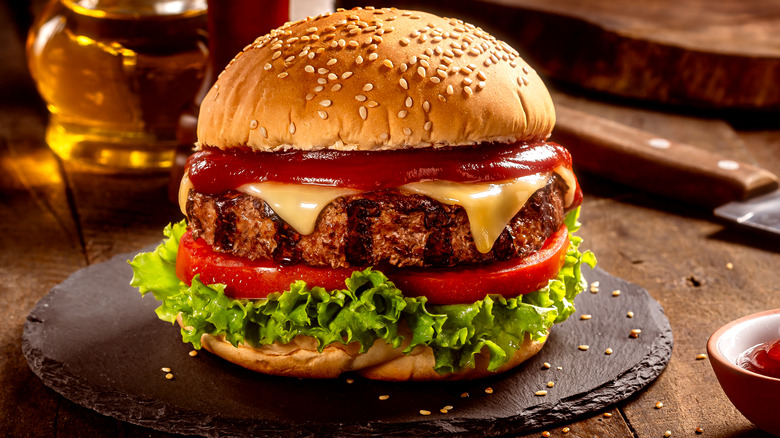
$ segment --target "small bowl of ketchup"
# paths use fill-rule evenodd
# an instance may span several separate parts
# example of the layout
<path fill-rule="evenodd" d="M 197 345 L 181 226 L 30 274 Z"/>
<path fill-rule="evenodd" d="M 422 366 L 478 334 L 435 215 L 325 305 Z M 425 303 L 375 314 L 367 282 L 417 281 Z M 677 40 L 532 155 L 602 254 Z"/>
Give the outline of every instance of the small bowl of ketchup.
<path fill-rule="evenodd" d="M 736 408 L 749 420 L 764 431 L 780 436 L 780 308 L 746 316 L 726 324 L 712 334 L 707 343 L 707 348 L 709 359 L 718 380 L 724 391 Z"/>

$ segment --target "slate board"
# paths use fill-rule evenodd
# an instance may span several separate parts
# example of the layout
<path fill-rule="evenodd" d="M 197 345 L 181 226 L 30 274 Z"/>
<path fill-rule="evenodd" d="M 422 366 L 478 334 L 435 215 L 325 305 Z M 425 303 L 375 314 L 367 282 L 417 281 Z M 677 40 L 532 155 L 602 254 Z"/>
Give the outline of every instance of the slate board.
<path fill-rule="evenodd" d="M 181 342 L 178 328 L 157 319 L 154 309 L 159 305 L 150 294 L 143 298 L 128 283 L 132 273 L 127 261 L 134 254 L 122 254 L 106 262 L 79 270 L 41 299 L 28 316 L 24 327 L 23 351 L 32 370 L 48 386 L 78 404 L 123 421 L 168 432 L 216 437 L 260 435 L 315 436 L 421 436 L 498 435 L 521 432 L 567 421 L 605 408 L 630 396 L 656 378 L 667 365 L 672 353 L 672 331 L 660 305 L 643 289 L 598 269 L 586 272 L 587 279 L 600 282 L 600 293 L 583 292 L 576 299 L 578 312 L 554 329 L 544 349 L 530 361 L 503 375 L 470 382 L 410 383 L 375 382 L 350 375 L 328 381 L 311 381 L 260 375 L 242 369 L 202 350 L 195 358 L 188 355 L 192 347 Z M 162 367 L 171 367 L 175 379 L 166 381 Z M 637 339 L 628 336 L 634 328 L 643 330 Z M 454 408 L 445 415 L 438 411 L 449 404 Z M 547 396 L 534 396 L 537 390 L 548 390 Z M 421 408 L 433 412 L 429 417 L 420 415 Z M 591 320 L 580 320 L 580 314 L 592 314 Z M 579 351 L 578 345 L 590 345 L 589 351 Z M 613 289 L 622 290 L 618 298 L 611 295 Z M 609 346 L 615 351 L 610 356 L 604 353 Z M 390 395 L 389 400 L 378 400 L 379 395 Z M 556 382 L 553 388 L 546 387 L 548 381 Z M 543 370 L 544 361 L 553 366 Z M 625 316 L 633 310 L 634 318 Z"/>

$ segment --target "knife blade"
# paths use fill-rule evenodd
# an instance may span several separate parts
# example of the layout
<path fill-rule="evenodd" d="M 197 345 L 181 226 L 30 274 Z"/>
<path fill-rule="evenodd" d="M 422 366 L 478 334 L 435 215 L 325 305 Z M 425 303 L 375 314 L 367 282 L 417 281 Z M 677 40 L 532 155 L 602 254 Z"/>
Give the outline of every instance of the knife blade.
<path fill-rule="evenodd" d="M 563 144 L 573 155 L 574 167 L 644 191 L 713 209 L 716 216 L 738 224 L 780 234 L 780 194 L 777 176 L 762 168 L 727 158 L 694 146 L 673 141 L 648 132 L 561 105 L 556 105 L 557 121 L 551 140 Z"/>

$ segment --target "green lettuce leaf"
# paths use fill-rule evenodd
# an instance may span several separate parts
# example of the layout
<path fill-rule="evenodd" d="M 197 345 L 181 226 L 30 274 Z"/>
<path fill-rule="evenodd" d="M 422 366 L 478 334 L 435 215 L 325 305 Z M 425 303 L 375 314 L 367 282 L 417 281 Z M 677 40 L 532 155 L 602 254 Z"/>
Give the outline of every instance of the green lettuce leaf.
<path fill-rule="evenodd" d="M 527 334 L 534 340 L 543 341 L 552 325 L 566 320 L 574 311 L 574 297 L 587 287 L 581 272 L 581 264 L 595 265 L 595 258 L 591 252 L 579 253 L 581 238 L 571 235 L 565 263 L 558 276 L 540 290 L 514 298 L 492 295 L 471 304 L 445 305 L 427 304 L 425 298 L 405 297 L 384 274 L 370 268 L 355 272 L 346 280 L 344 289 L 327 291 L 319 287 L 309 287 L 302 280 L 291 284 L 289 290 L 272 294 L 261 300 L 231 299 L 224 294 L 224 284 L 204 285 L 196 275 L 190 287 L 176 277 L 175 263 L 179 240 L 186 230 L 185 221 L 164 228 L 165 240 L 152 252 L 138 254 L 130 263 L 134 273 L 131 283 L 143 295 L 151 292 L 161 304 L 156 310 L 159 319 L 173 323 L 179 315 L 183 322 L 182 339 L 199 349 L 202 334 L 221 335 L 234 346 L 243 343 L 254 346 L 288 342 L 298 335 L 307 335 L 317 339 L 320 351 L 329 344 L 358 342 L 364 352 L 379 338 L 396 348 L 405 342 L 398 328 L 405 323 L 413 335 L 403 352 L 408 353 L 420 344 L 432 347 L 435 359 L 435 370 L 442 374 L 474 366 L 476 354 L 485 349 L 490 353 L 489 370 L 496 370 L 511 358 Z M 572 233 L 579 227 L 577 209 L 567 216 L 566 225 Z"/>

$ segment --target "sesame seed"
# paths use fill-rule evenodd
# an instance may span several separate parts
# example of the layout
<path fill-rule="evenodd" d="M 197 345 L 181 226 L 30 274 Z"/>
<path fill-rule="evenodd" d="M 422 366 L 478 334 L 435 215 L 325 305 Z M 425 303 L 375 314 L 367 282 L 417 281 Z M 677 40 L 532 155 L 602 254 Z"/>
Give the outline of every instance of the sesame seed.
<path fill-rule="evenodd" d="M 422 67 L 418 67 L 417 72 L 418 75 L 424 78 L 426 77 L 426 72 L 425 68 L 421 66 Z"/>
<path fill-rule="evenodd" d="M 171 372 L 171 369 L 168 367 L 165 367 L 161 368 L 161 371 L 166 372 L 166 373 Z"/>
<path fill-rule="evenodd" d="M 293 55 L 290 56 L 285 59 L 285 62 L 290 63 L 288 62 L 292 62 L 295 58 L 295 56 Z"/>
<path fill-rule="evenodd" d="M 334 40 L 334 41 L 331 42 L 330 45 L 331 48 L 335 48 L 338 47 L 338 42 Z"/>
<path fill-rule="evenodd" d="M 592 315 L 588 314 L 583 314 L 582 316 L 581 314 L 580 320 L 590 320 L 592 317 Z"/>
<path fill-rule="evenodd" d="M 312 33 L 317 31 L 319 29 L 316 27 L 311 27 L 306 30 L 306 33 Z"/>
<path fill-rule="evenodd" d="M 462 56 L 464 53 L 463 51 L 457 48 L 454 48 L 453 51 L 454 55 L 458 57 Z"/>
<path fill-rule="evenodd" d="M 389 59 L 385 59 L 383 62 L 383 65 L 388 68 L 393 68 L 393 63 Z M 372 56 L 376 54 L 372 53 L 369 57 L 370 60 Z"/>
<path fill-rule="evenodd" d="M 477 77 L 481 80 L 484 81 L 486 80 L 486 76 L 482 71 L 478 71 L 477 73 Z M 475 69 L 477 68 L 475 67 L 474 67 Z"/>
<path fill-rule="evenodd" d="M 450 95 L 454 94 L 454 87 L 453 89 L 452 85 L 448 85 L 446 89 L 447 94 L 451 94 Z"/>
<path fill-rule="evenodd" d="M 427 416 L 431 414 L 431 412 L 427 410 L 420 410 L 419 413 L 424 416 Z"/>
<path fill-rule="evenodd" d="M 257 128 L 258 124 L 257 120 L 251 120 L 249 125 L 250 129 L 254 130 L 255 129 Z"/>
<path fill-rule="evenodd" d="M 406 110 L 402 110 L 398 112 L 398 117 L 401 118 L 405 118 L 407 116 L 408 112 Z"/>
<path fill-rule="evenodd" d="M 368 101 L 366 104 L 367 107 L 372 108 L 379 106 L 379 104 L 375 101 L 371 100 L 373 101 Z"/>
<path fill-rule="evenodd" d="M 547 438 L 549 438 L 551 435 L 552 434 L 548 431 L 543 431 L 542 433 L 542 437 Z"/>
<path fill-rule="evenodd" d="M 189 356 L 193 357 L 197 356 L 198 353 L 197 350 L 193 350 L 188 353 L 189 355 Z"/>
<path fill-rule="evenodd" d="M 267 138 L 267 131 L 265 127 L 259 127 L 261 135 L 265 138 Z"/>
<path fill-rule="evenodd" d="M 434 76 L 430 78 L 431 82 L 437 84 L 441 82 L 441 79 L 438 77 Z"/>
<path fill-rule="evenodd" d="M 452 61 L 451 57 L 442 57 L 442 62 L 447 65 L 449 65 L 453 63 L 453 59 Z"/>
<path fill-rule="evenodd" d="M 603 414 L 603 417 L 606 418 L 610 418 L 614 415 L 611 413 L 607 412 Z"/>
<path fill-rule="evenodd" d="M 480 90 L 484 88 L 486 84 L 486 81 L 479 81 L 477 85 L 477 89 Z"/>
<path fill-rule="evenodd" d="M 569 427 L 565 427 L 563 428 L 562 429 L 562 433 L 566 434 L 569 433 L 571 429 Z"/>
<path fill-rule="evenodd" d="M 485 388 L 484 392 L 488 394 L 492 394 L 493 393 L 493 389 L 492 387 L 489 387 Z"/>
<path fill-rule="evenodd" d="M 440 94 L 437 96 L 440 101 L 443 102 L 447 102 L 447 101 L 446 97 Z"/>
<path fill-rule="evenodd" d="M 402 63 L 399 68 L 399 70 L 403 73 L 407 71 L 408 67 L 409 66 L 405 63 Z"/>
<path fill-rule="evenodd" d="M 412 133 L 411 129 L 407 127 L 403 128 L 404 135 L 410 136 Z"/>
<path fill-rule="evenodd" d="M 373 85 L 374 84 L 368 83 L 364 85 L 363 90 L 367 92 L 372 90 L 374 88 Z"/>
<path fill-rule="evenodd" d="M 474 56 L 476 56 L 480 54 L 480 50 L 478 48 L 474 47 L 472 47 L 469 51 L 470 54 Z"/>
<path fill-rule="evenodd" d="M 632 311 L 628 311 L 627 313 L 627 317 L 629 318 L 633 318 L 634 316 L 634 312 Z"/>
<path fill-rule="evenodd" d="M 695 358 L 697 360 L 702 360 L 707 358 L 706 354 L 700 353 L 701 354 L 697 354 Z"/>
<path fill-rule="evenodd" d="M 403 78 L 402 77 L 399 81 L 399 83 L 401 86 L 403 88 L 408 90 L 408 82 Z"/>
<path fill-rule="evenodd" d="M 729 262 L 726 264 L 726 268 L 729 270 L 732 270 L 734 267 L 733 263 Z"/>
<path fill-rule="evenodd" d="M 432 123 L 431 121 L 427 121 L 424 125 L 424 130 L 429 131 L 432 129 Z"/>
<path fill-rule="evenodd" d="M 338 60 L 335 58 L 331 58 L 326 64 L 326 65 L 331 66 L 335 64 Z"/>
<path fill-rule="evenodd" d="M 351 41 L 348 43 L 349 47 L 353 48 L 357 48 L 359 45 L 359 43 L 355 41 Z"/>
<path fill-rule="evenodd" d="M 316 92 L 320 92 L 325 88 L 321 85 L 316 85 L 318 86 L 315 86 L 313 90 Z"/>
<path fill-rule="evenodd" d="M 615 290 L 612 292 L 612 296 L 615 297 L 619 296 L 621 293 L 621 291 L 619 290 Z"/>
<path fill-rule="evenodd" d="M 329 71 L 328 69 L 324 68 L 319 68 L 317 71 L 318 74 L 324 75 L 328 73 Z"/>
<path fill-rule="evenodd" d="M 629 336 L 632 338 L 638 338 L 639 334 L 641 333 L 641 329 L 632 329 Z"/>
<path fill-rule="evenodd" d="M 358 55 L 355 60 L 357 64 L 362 64 L 363 62 L 363 57 L 359 55 Z"/>
<path fill-rule="evenodd" d="M 174 376 L 172 373 L 167 373 L 165 376 L 166 379 L 171 380 L 175 377 Z"/>
<path fill-rule="evenodd" d="M 666 430 L 668 431 L 665 431 L 664 436 L 666 438 L 668 438 L 672 436 L 672 432 L 670 430 Z"/>
<path fill-rule="evenodd" d="M 464 89 L 465 93 L 469 96 L 473 95 L 474 92 L 470 86 L 465 86 Z"/>
<path fill-rule="evenodd" d="M 473 80 L 467 77 L 468 78 L 464 78 L 462 82 L 463 82 L 464 85 L 471 85 L 473 82 Z"/>
<path fill-rule="evenodd" d="M 413 99 L 409 96 L 408 96 L 405 101 L 405 105 L 407 108 L 411 108 L 413 105 Z"/>
<path fill-rule="evenodd" d="M 701 427 L 697 427 L 695 430 L 695 433 L 698 434 L 702 434 L 704 431 L 705 430 Z"/>
<path fill-rule="evenodd" d="M 338 75 L 337 75 L 334 73 L 329 73 L 327 76 L 328 79 L 332 81 L 338 79 Z"/>
<path fill-rule="evenodd" d="M 276 76 L 279 78 L 284 78 L 288 76 L 288 73 L 287 72 L 283 72 Z"/>
<path fill-rule="evenodd" d="M 309 73 L 314 73 L 315 71 L 314 67 L 310 65 L 306 65 L 308 66 L 305 66 L 304 70 Z"/>
<path fill-rule="evenodd" d="M 339 39 L 338 42 L 338 46 L 342 48 L 344 48 L 346 44 L 346 41 L 343 39 Z"/>
<path fill-rule="evenodd" d="M 528 85 L 529 84 L 529 80 L 525 77 L 522 77 L 522 81 L 524 85 Z"/>
<path fill-rule="evenodd" d="M 324 120 L 328 118 L 328 114 L 327 112 L 322 110 L 318 110 L 318 115 Z"/>
<path fill-rule="evenodd" d="M 424 101 L 422 105 L 424 111 L 429 112 L 431 107 L 430 103 L 428 101 Z"/>
<path fill-rule="evenodd" d="M 378 48 L 377 44 L 372 44 L 368 46 L 367 50 L 372 51 L 378 50 L 376 49 Z"/>
<path fill-rule="evenodd" d="M 578 349 L 582 351 L 586 351 L 590 348 L 589 347 L 588 345 L 580 345 L 579 344 Z"/>
<path fill-rule="evenodd" d="M 343 80 L 347 79 L 353 75 L 353 72 L 349 71 L 345 72 L 344 72 L 341 77 Z"/>
<path fill-rule="evenodd" d="M 290 134 L 294 134 L 296 130 L 295 124 L 292 121 L 289 126 L 289 132 Z"/>
<path fill-rule="evenodd" d="M 361 118 L 361 119 L 366 120 L 367 118 L 367 111 L 366 107 L 362 106 L 360 107 L 359 108 L 359 114 Z"/>
<path fill-rule="evenodd" d="M 605 354 L 607 355 L 611 355 L 613 353 L 613 349 L 612 348 L 608 348 L 605 350 Z"/>
<path fill-rule="evenodd" d="M 387 400 L 389 399 L 389 395 L 381 395 L 377 398 L 379 398 L 379 400 Z"/>
<path fill-rule="evenodd" d="M 272 64 L 268 63 L 267 62 L 264 66 L 264 68 L 266 71 L 271 69 L 272 68 Z"/>
<path fill-rule="evenodd" d="M 355 96 L 355 99 L 361 102 L 368 100 L 367 99 L 367 97 L 365 95 L 359 94 Z"/>
<path fill-rule="evenodd" d="M 359 28 L 355 27 L 355 28 L 349 30 L 348 34 L 353 36 L 357 34 L 361 31 Z M 352 43 L 351 41 L 350 44 Z"/>
<path fill-rule="evenodd" d="M 399 40 L 399 43 L 404 46 L 407 46 L 410 42 L 409 38 L 404 37 Z"/>
<path fill-rule="evenodd" d="M 523 66 L 522 69 L 522 71 L 526 74 L 530 73 L 529 72 L 529 70 L 527 66 Z"/>
<path fill-rule="evenodd" d="M 441 78 L 446 78 L 447 76 L 447 72 L 444 70 L 439 69 L 438 68 L 437 73 Z"/>
<path fill-rule="evenodd" d="M 543 369 L 549 369 L 551 368 L 551 364 L 548 363 L 548 362 L 544 362 L 546 363 L 543 363 Z"/>
<path fill-rule="evenodd" d="M 554 387 L 555 383 L 552 381 L 548 381 L 547 383 L 547 387 L 551 388 Z"/>
<path fill-rule="evenodd" d="M 340 84 L 334 84 L 331 88 L 331 90 L 332 92 L 336 92 L 340 90 L 342 87 L 342 85 Z"/>
<path fill-rule="evenodd" d="M 309 52 L 311 53 L 307 53 L 309 54 L 307 55 L 309 59 L 313 59 L 315 56 L 316 55 L 315 52 Z"/>
<path fill-rule="evenodd" d="M 547 391 L 545 390 L 540 390 L 533 393 L 537 396 L 545 396 L 547 395 Z"/>
<path fill-rule="evenodd" d="M 320 106 L 327 107 L 331 106 L 332 102 L 331 100 L 325 99 L 319 102 Z"/>
<path fill-rule="evenodd" d="M 659 401 L 655 405 L 655 409 L 660 409 L 664 407 L 663 403 Z"/>
<path fill-rule="evenodd" d="M 460 395 L 461 398 L 467 398 L 469 397 L 469 393 L 467 392 L 465 392 Z"/>
<path fill-rule="evenodd" d="M 450 69 L 449 69 L 452 74 L 458 73 L 460 71 L 461 67 L 457 66 L 451 66 Z"/>

